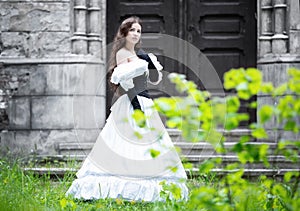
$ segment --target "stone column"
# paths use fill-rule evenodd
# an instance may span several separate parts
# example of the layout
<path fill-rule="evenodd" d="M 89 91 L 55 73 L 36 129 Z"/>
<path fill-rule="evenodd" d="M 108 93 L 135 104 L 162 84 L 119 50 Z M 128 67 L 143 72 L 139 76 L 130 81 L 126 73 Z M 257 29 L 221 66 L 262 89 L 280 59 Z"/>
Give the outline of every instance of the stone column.
<path fill-rule="evenodd" d="M 88 20 L 89 31 L 88 36 L 88 52 L 93 55 L 99 56 L 102 55 L 101 48 L 102 39 L 101 41 L 100 29 L 102 27 L 98 24 L 101 22 L 101 12 L 100 14 L 101 9 L 99 3 L 101 3 L 97 0 L 90 0 L 88 10 L 89 15 Z"/>
<path fill-rule="evenodd" d="M 87 37 L 87 19 L 86 21 L 87 13 L 86 0 L 75 0 L 74 5 L 74 33 L 72 39 L 71 37 L 72 43 L 72 52 L 76 54 L 87 54 L 88 50 Z"/>
<path fill-rule="evenodd" d="M 290 13 L 289 17 L 290 21 L 290 28 L 289 35 L 290 33 L 289 46 L 289 50 L 291 54 L 300 54 L 300 1 L 298 0 L 291 0 L 290 5 Z"/>
<path fill-rule="evenodd" d="M 273 12 L 272 0 L 262 0 L 260 10 L 261 8 L 261 20 L 260 18 L 261 32 L 259 37 L 260 47 L 260 54 L 261 56 L 272 52 L 271 41 L 273 35 L 272 24 L 272 10 Z"/>
<path fill-rule="evenodd" d="M 272 53 L 277 54 L 288 53 L 287 46 L 288 37 L 287 34 L 286 17 L 286 11 L 287 7 L 286 0 L 274 0 L 274 35 L 272 38 Z"/>

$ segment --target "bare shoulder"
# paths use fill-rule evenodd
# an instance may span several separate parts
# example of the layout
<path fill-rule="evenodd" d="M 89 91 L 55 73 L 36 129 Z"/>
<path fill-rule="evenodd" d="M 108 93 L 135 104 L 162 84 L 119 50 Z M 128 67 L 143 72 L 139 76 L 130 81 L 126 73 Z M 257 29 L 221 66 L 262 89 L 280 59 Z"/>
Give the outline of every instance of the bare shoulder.
<path fill-rule="evenodd" d="M 127 50 L 125 48 L 121 48 L 121 49 L 117 51 L 116 55 L 116 59 L 117 65 L 124 63 L 127 63 L 129 58 L 132 57 L 131 53 Z"/>

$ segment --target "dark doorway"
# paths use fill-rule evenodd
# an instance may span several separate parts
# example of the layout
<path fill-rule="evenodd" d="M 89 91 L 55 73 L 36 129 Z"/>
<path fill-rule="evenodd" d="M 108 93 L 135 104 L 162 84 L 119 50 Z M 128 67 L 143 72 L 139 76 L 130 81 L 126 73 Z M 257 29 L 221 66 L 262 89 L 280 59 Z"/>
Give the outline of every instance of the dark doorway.
<path fill-rule="evenodd" d="M 112 42 L 118 26 L 124 18 L 133 15 L 139 16 L 143 22 L 143 33 L 161 33 L 175 36 L 183 39 L 189 42 L 198 48 L 201 52 L 205 54 L 216 70 L 221 80 L 225 72 L 232 68 L 243 67 L 256 67 L 256 48 L 257 36 L 256 29 L 257 25 L 256 18 L 256 0 L 198 0 L 182 1 L 178 0 L 174 1 L 152 0 L 111 0 L 107 2 L 107 43 Z M 186 74 L 188 79 L 193 80 L 201 87 L 201 80 L 209 80 L 209 77 L 204 75 L 201 79 L 197 81 L 193 73 L 176 62 L 163 57 L 163 50 L 157 46 L 149 51 L 158 55 L 166 70 L 174 71 Z M 256 119 L 256 110 L 247 110 L 251 117 L 250 123 Z M 111 94 L 108 90 L 107 95 L 107 115 L 111 104 Z M 143 37 L 144 41 L 158 39 L 154 36 L 149 37 Z M 216 92 L 218 92 L 218 87 L 216 87 Z"/>

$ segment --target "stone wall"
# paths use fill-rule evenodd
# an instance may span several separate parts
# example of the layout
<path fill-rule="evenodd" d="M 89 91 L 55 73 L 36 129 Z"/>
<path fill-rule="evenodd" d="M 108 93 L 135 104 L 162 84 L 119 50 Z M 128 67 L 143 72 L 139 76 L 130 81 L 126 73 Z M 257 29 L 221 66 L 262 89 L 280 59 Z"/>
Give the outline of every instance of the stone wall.
<path fill-rule="evenodd" d="M 294 67 L 300 69 L 300 1 L 296 0 L 262 0 L 258 2 L 258 45 L 258 68 L 263 72 L 265 81 L 273 82 L 275 86 L 277 86 L 287 81 L 287 68 Z M 272 129 L 277 126 L 274 121 L 266 125 L 271 135 L 271 138 L 275 139 L 279 135 L 282 137 L 294 139 L 299 139 L 299 135 L 281 131 L 280 134 L 273 134 Z M 258 95 L 258 106 L 266 104 L 272 104 L 277 103 L 269 95 Z"/>
<path fill-rule="evenodd" d="M 105 0 L 30 0 L 9 0 L 0 2 L 0 61 L 2 65 L 1 72 L 8 74 L 19 75 L 29 72 L 29 82 L 19 88 L 17 93 L 10 99 L 7 110 L 9 121 L 8 130 L 1 132 L 0 146 L 2 155 L 10 152 L 14 154 L 25 155 L 32 153 L 53 155 L 58 152 L 56 147 L 59 143 L 76 142 L 94 142 L 105 122 L 105 89 L 106 82 L 105 57 Z"/>

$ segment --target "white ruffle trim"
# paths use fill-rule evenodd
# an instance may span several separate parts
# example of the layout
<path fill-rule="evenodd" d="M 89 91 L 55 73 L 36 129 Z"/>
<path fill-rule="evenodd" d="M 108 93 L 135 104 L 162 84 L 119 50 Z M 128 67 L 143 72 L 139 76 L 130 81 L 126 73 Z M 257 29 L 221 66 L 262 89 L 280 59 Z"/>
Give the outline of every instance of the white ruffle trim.
<path fill-rule="evenodd" d="M 101 174 L 94 171 L 97 167 L 92 164 L 92 162 L 87 159 L 85 162 L 85 168 L 83 173 L 79 171 L 77 175 L 78 179 L 74 180 L 66 195 L 71 195 L 76 198 L 81 199 L 87 200 L 91 200 L 103 198 L 121 198 L 126 200 L 143 201 L 162 201 L 166 200 L 159 195 L 163 187 L 159 183 L 166 180 L 166 184 L 176 184 L 181 190 L 181 199 L 186 200 L 188 196 L 188 190 L 184 182 L 180 182 L 177 178 L 165 178 L 161 177 L 153 178 L 146 178 L 120 177 L 112 175 L 106 174 Z"/>
<path fill-rule="evenodd" d="M 160 71 L 164 68 L 163 67 L 157 59 L 157 58 L 154 54 L 150 53 L 148 55 L 155 67 L 158 71 Z"/>
<path fill-rule="evenodd" d="M 123 82 L 141 75 L 148 71 L 148 62 L 144 61 L 146 60 L 139 59 L 137 59 L 131 62 L 118 65 L 114 70 L 111 78 L 111 82 L 115 84 L 117 84 L 121 82 Z"/>

